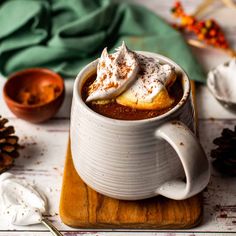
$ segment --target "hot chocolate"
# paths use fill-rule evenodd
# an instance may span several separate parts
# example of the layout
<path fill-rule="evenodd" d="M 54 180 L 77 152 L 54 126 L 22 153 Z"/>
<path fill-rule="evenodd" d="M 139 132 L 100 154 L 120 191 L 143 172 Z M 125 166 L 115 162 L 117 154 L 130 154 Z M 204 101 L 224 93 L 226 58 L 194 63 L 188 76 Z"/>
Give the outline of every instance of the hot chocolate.
<path fill-rule="evenodd" d="M 178 77 L 173 66 L 169 64 L 162 64 L 156 59 L 151 57 L 147 57 L 132 51 L 128 49 L 124 43 L 115 53 L 109 55 L 105 48 L 102 54 L 97 67 L 97 73 L 89 77 L 86 81 L 82 89 L 82 96 L 84 101 L 91 109 L 100 114 L 114 119 L 129 120 L 137 120 L 151 118 L 165 113 L 173 108 L 181 99 L 183 95 L 182 81 L 181 74 Z"/>
<path fill-rule="evenodd" d="M 137 120 L 146 119 L 158 116 L 163 114 L 172 109 L 181 99 L 183 95 L 183 91 L 181 77 L 176 79 L 175 83 L 168 89 L 168 92 L 173 99 L 174 99 L 174 103 L 169 107 L 164 109 L 158 110 L 159 109 L 153 110 L 148 110 L 132 108 L 127 106 L 122 105 L 113 100 L 107 103 L 106 102 L 102 103 L 90 102 L 86 103 L 92 110 L 104 116 L 115 119 L 126 120 Z M 87 79 L 82 89 L 82 97 L 85 102 L 88 95 L 89 86 L 94 82 L 96 78 L 96 74 L 94 74 Z"/>

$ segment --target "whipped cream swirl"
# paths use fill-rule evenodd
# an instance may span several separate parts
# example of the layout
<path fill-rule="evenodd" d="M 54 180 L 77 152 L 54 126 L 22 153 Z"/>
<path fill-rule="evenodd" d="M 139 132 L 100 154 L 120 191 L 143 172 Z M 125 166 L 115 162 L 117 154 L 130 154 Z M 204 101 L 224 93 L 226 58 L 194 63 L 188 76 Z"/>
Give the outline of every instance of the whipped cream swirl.
<path fill-rule="evenodd" d="M 115 99 L 117 103 L 139 109 L 161 109 L 169 107 L 174 101 L 169 95 L 167 89 L 170 86 L 175 82 L 176 74 L 174 67 L 168 64 L 161 64 L 159 60 L 152 57 L 148 57 L 130 50 L 126 46 L 123 41 L 122 45 L 115 53 L 108 55 L 106 47 L 103 51 L 97 67 L 97 77 L 96 79 L 89 88 L 89 95 L 86 102 L 94 101 L 98 100 Z"/>
<path fill-rule="evenodd" d="M 152 103 L 158 94 L 164 89 L 169 86 L 174 82 L 175 78 L 175 73 L 174 69 L 171 65 L 167 64 L 160 64 L 160 61 L 156 59 L 151 57 L 147 57 L 137 53 L 137 57 L 139 62 L 140 70 L 135 81 L 130 88 L 125 91 L 121 96 L 131 100 L 136 103 L 140 102 L 145 103 Z"/>
<path fill-rule="evenodd" d="M 127 89 L 127 88 L 136 78 L 139 69 L 136 54 L 128 49 L 124 43 L 117 51 L 116 53 L 109 55 L 106 47 L 103 51 L 97 67 L 97 78 L 91 86 L 89 90 L 89 95 L 85 102 L 89 102 L 95 100 L 102 100 L 111 99 L 116 97 L 120 94 Z"/>
<path fill-rule="evenodd" d="M 41 223 L 42 218 L 42 214 L 45 213 L 46 207 L 46 198 L 25 181 L 21 181 L 13 175 L 9 173 L 4 173 L 0 175 L 0 204 L 1 214 L 14 225 L 29 225 Z"/>

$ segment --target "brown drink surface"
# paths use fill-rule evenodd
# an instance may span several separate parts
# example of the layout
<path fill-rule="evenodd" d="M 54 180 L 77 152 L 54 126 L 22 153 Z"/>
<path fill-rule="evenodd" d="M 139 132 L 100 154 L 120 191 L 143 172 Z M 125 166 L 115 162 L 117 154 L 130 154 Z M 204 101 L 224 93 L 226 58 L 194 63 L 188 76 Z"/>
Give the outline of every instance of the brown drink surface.
<path fill-rule="evenodd" d="M 104 116 L 115 119 L 124 120 L 139 120 L 151 118 L 161 115 L 167 112 L 177 105 L 183 96 L 182 79 L 178 77 L 177 78 L 175 82 L 168 90 L 169 95 L 173 98 L 174 98 L 174 102 L 171 107 L 165 109 L 159 110 L 144 110 L 136 109 L 118 104 L 115 100 L 109 103 L 105 104 L 97 104 L 92 102 L 86 103 L 88 107 L 92 109 L 94 111 Z M 84 102 L 88 96 L 88 90 L 89 86 L 93 83 L 96 78 L 96 74 L 92 74 L 86 81 L 82 88 L 82 98 Z"/>

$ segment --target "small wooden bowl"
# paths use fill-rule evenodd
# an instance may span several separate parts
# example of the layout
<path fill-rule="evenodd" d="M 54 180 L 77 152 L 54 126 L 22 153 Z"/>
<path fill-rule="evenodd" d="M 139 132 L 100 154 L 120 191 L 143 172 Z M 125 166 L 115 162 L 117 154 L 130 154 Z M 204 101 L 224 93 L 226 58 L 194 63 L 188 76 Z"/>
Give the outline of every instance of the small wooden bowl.
<path fill-rule="evenodd" d="M 64 81 L 59 75 L 52 71 L 47 69 L 41 68 L 33 68 L 20 71 L 15 73 L 10 76 L 4 86 L 3 91 L 3 96 L 6 103 L 10 110 L 18 117 L 32 123 L 39 123 L 47 120 L 53 116 L 57 112 L 61 105 L 64 99 L 65 93 Z M 20 103 L 18 98 L 21 91 L 32 91 L 39 88 L 43 88 L 43 86 L 52 86 L 56 86 L 57 90 L 57 94 L 52 100 L 46 101 L 42 103 L 37 104 L 24 104 Z"/>

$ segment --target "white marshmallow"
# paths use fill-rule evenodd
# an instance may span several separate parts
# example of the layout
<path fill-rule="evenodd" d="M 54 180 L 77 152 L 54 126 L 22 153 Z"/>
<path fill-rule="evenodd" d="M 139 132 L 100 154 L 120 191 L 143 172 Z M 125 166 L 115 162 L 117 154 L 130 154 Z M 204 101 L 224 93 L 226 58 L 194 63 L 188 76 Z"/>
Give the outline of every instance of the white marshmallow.
<path fill-rule="evenodd" d="M 111 99 L 116 97 L 127 89 L 128 86 L 136 79 L 139 67 L 138 66 L 138 62 L 136 58 L 136 54 L 128 49 L 124 43 L 123 43 L 116 53 L 109 55 L 106 48 L 103 51 L 97 67 L 97 77 L 93 84 L 89 87 L 89 95 L 85 102 L 89 102 L 95 100 L 102 100 Z"/>

